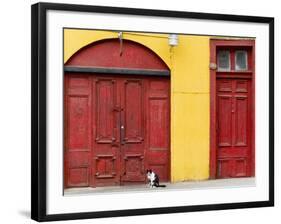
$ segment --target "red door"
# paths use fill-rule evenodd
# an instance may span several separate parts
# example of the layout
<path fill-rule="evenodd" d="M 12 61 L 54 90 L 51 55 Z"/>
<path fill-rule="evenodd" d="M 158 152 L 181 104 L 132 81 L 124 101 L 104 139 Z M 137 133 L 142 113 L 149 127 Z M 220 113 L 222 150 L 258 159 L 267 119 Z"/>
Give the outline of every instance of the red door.
<path fill-rule="evenodd" d="M 251 103 L 252 99 L 251 92 L 251 80 L 247 79 L 233 79 L 219 78 L 217 81 L 217 177 L 221 178 L 232 177 L 243 177 L 251 175 L 251 130 Z"/>
<path fill-rule="evenodd" d="M 254 63 L 254 40 L 211 40 L 211 95 L 211 151 L 210 174 L 210 178 L 221 178 L 244 177 L 254 176 L 255 165 L 254 140 L 255 135 L 254 122 L 255 111 L 254 102 L 254 86 L 255 81 L 254 72 L 255 68 Z"/>
<path fill-rule="evenodd" d="M 88 186 L 107 186 L 112 185 L 144 183 L 145 179 L 145 170 L 150 168 L 156 171 L 163 182 L 169 180 L 169 103 L 169 78 L 154 77 L 105 75 L 83 74 L 65 74 L 65 80 L 65 187 Z"/>

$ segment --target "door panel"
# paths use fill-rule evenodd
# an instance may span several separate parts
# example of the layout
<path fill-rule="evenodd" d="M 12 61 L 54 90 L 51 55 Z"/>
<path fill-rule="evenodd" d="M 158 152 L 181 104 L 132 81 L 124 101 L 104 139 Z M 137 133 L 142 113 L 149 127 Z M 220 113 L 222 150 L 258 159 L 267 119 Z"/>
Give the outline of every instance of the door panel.
<path fill-rule="evenodd" d="M 221 147 L 230 147 L 232 144 L 232 126 L 230 125 L 232 122 L 232 99 L 231 95 L 218 95 L 218 116 L 220 120 L 219 120 L 218 124 L 218 128 L 219 130 L 223 130 L 218 133 L 218 146 Z"/>
<path fill-rule="evenodd" d="M 143 103 L 143 98 L 144 92 L 142 82 L 141 80 L 132 80 L 128 79 L 124 81 L 124 96 L 122 104 L 122 106 L 124 113 L 124 137 L 122 140 L 127 143 L 141 143 L 143 139 L 143 133 L 142 129 L 144 125 L 143 122 L 143 110 L 144 112 Z"/>
<path fill-rule="evenodd" d="M 93 187 L 145 183 L 146 179 L 145 169 L 153 169 L 159 176 L 161 181 L 168 181 L 170 169 L 170 126 L 169 79 L 160 77 L 156 78 L 137 76 L 119 76 L 84 74 L 75 75 L 65 74 L 65 187 L 76 187 L 89 186 Z"/>
<path fill-rule="evenodd" d="M 166 130 L 168 126 L 167 121 L 168 116 L 167 118 L 168 113 L 167 108 L 168 110 L 168 105 L 167 98 L 159 98 L 153 99 L 155 98 L 150 98 L 149 103 L 149 117 L 152 118 L 148 121 L 150 122 L 149 128 L 149 132 L 152 133 L 159 133 L 159 135 L 150 135 L 149 137 L 150 149 L 167 149 L 168 145 L 168 140 L 166 137 Z M 165 130 L 164 132 L 162 131 Z"/>
<path fill-rule="evenodd" d="M 73 76 L 68 76 L 65 80 L 65 105 L 66 103 L 65 112 L 65 126 L 67 131 L 65 133 L 65 185 L 72 187 L 80 187 L 89 185 L 90 167 L 91 141 L 91 109 L 89 106 L 91 101 L 90 86 L 90 81 L 88 77 L 82 77 L 75 75 L 71 75 Z"/>
<path fill-rule="evenodd" d="M 144 115 L 144 109 L 143 98 L 145 93 L 144 91 L 143 84 L 144 80 L 136 79 L 125 78 L 120 82 L 121 95 L 121 109 L 122 107 L 121 116 L 122 121 L 121 130 L 121 163 L 123 167 L 122 171 L 123 175 L 121 176 L 121 180 L 125 185 L 125 182 L 131 183 L 132 182 L 145 182 L 144 159 L 144 154 L 145 148 L 143 132 L 144 123 L 143 119 Z"/>
<path fill-rule="evenodd" d="M 248 110 L 248 103 L 247 96 L 235 96 L 236 105 L 235 122 L 235 146 L 247 146 L 247 124 L 248 116 L 247 118 Z"/>
<path fill-rule="evenodd" d="M 218 78 L 217 81 L 217 134 L 217 162 L 217 176 L 220 178 L 249 176 L 251 175 L 250 171 L 251 147 L 251 121 L 250 117 L 251 99 L 251 79 L 228 79 Z"/>
<path fill-rule="evenodd" d="M 69 149 L 74 150 L 89 149 L 89 145 L 88 132 L 89 132 L 87 122 L 89 118 L 88 109 L 88 104 L 89 98 L 90 97 L 81 95 L 71 96 L 71 94 L 68 98 L 69 112 L 69 118 L 68 122 L 69 128 Z"/>
<path fill-rule="evenodd" d="M 118 138 L 118 117 L 115 111 L 118 99 L 118 95 L 117 80 L 112 78 L 95 77 L 97 78 L 92 78 L 94 83 L 93 88 L 93 92 L 95 101 L 93 102 L 92 106 L 94 113 L 95 118 L 93 124 L 95 131 L 95 141 L 94 139 L 92 154 L 93 152 L 92 163 L 92 178 L 91 185 L 94 186 L 120 185 L 119 168 L 120 142 Z"/>
<path fill-rule="evenodd" d="M 96 87 L 96 103 L 95 107 L 96 119 L 96 142 L 99 143 L 111 143 L 116 140 L 116 131 L 113 130 L 117 127 L 114 126 L 115 122 L 114 113 L 113 109 L 116 103 L 116 89 L 115 80 L 109 79 L 97 79 L 95 89 Z"/>
<path fill-rule="evenodd" d="M 155 78 L 151 79 L 147 82 L 146 111 L 146 133 L 147 145 L 146 158 L 147 166 L 153 170 L 159 175 L 160 181 L 168 181 L 170 177 L 170 153 L 169 149 L 170 141 L 169 135 L 170 137 L 170 100 L 169 79 L 159 79 Z"/>

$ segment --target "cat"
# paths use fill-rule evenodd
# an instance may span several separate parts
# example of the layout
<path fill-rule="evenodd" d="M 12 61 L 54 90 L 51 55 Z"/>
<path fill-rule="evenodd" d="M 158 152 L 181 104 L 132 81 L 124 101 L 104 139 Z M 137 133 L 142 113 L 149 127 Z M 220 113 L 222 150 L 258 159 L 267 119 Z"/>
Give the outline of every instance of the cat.
<path fill-rule="evenodd" d="M 166 185 L 160 185 L 159 182 L 159 176 L 154 172 L 150 169 L 147 169 L 146 174 L 147 174 L 147 178 L 149 182 L 149 186 L 152 188 L 155 187 L 166 187 Z"/>

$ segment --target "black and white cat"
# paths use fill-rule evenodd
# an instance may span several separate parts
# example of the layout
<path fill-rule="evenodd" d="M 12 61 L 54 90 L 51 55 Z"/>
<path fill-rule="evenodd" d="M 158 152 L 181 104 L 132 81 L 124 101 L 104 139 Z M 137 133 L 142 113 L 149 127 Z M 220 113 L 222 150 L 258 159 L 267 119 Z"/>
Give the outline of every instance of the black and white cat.
<path fill-rule="evenodd" d="M 166 185 L 160 185 L 159 182 L 159 176 L 154 172 L 150 169 L 149 168 L 146 172 L 148 181 L 149 182 L 149 186 L 153 188 L 154 187 L 166 187 Z"/>

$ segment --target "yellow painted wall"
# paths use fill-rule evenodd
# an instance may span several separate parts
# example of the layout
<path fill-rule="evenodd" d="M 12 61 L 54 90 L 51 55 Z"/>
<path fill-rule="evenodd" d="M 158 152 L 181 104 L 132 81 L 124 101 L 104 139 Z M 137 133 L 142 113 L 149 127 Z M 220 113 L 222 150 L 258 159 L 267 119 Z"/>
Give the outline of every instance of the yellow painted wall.
<path fill-rule="evenodd" d="M 178 46 L 171 48 L 168 44 L 168 34 L 130 33 L 124 32 L 123 38 L 132 40 L 140 43 L 148 47 L 161 57 L 169 67 L 171 71 L 171 181 L 175 182 L 189 180 L 200 180 L 209 178 L 209 127 L 210 119 L 209 114 L 210 109 L 209 70 L 209 37 L 203 36 L 179 35 L 179 42 Z M 118 38 L 118 32 L 108 31 L 80 30 L 70 29 L 64 29 L 64 63 L 77 51 L 81 48 L 95 41 L 110 38 Z"/>

